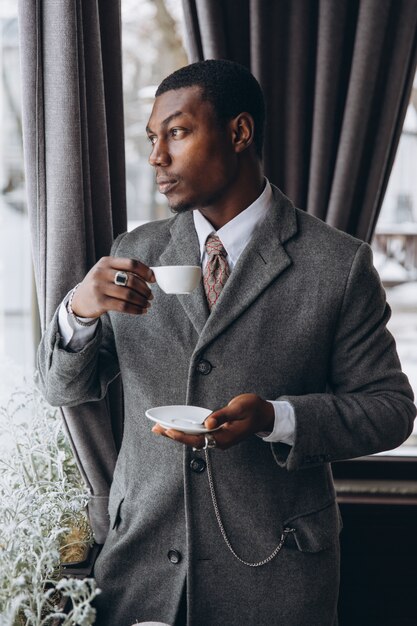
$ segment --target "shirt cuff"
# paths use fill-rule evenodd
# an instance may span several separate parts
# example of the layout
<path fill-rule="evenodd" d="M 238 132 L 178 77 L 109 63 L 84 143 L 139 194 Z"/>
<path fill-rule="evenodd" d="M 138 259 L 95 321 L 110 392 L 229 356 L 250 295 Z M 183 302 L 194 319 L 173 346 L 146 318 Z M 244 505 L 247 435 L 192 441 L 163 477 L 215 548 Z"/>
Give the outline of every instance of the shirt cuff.
<path fill-rule="evenodd" d="M 58 319 L 58 327 L 62 340 L 61 344 L 63 348 L 76 352 L 80 351 L 90 342 L 94 335 L 97 327 L 99 318 L 95 324 L 88 326 L 82 326 L 76 323 L 73 317 L 68 313 L 67 308 L 69 298 L 71 291 L 65 297 L 59 308 Z M 85 321 L 90 321 L 90 318 L 79 318 Z"/>
<path fill-rule="evenodd" d="M 282 442 L 290 445 L 294 445 L 295 435 L 295 412 L 293 406 L 288 401 L 282 400 L 278 400 L 276 401 L 270 401 L 274 408 L 275 416 L 274 426 L 272 432 L 268 433 L 257 433 L 258 436 L 268 443 L 273 443 Z"/>

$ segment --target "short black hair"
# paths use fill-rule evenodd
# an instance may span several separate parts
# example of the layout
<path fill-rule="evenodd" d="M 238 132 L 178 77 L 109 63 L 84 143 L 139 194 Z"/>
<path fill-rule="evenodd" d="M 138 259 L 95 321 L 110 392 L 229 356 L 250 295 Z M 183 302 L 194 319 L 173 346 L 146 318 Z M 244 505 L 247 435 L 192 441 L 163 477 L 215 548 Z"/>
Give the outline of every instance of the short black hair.
<path fill-rule="evenodd" d="M 203 99 L 211 103 L 220 123 L 225 123 L 242 112 L 247 112 L 253 117 L 255 129 L 254 134 L 254 142 L 258 156 L 262 159 L 262 152 L 264 135 L 265 107 L 263 92 L 257 80 L 246 67 L 229 60 L 205 60 L 205 61 L 193 63 L 177 70 L 165 78 L 158 87 L 155 96 L 157 97 L 168 91 L 189 87 L 197 86 L 201 88 Z"/>

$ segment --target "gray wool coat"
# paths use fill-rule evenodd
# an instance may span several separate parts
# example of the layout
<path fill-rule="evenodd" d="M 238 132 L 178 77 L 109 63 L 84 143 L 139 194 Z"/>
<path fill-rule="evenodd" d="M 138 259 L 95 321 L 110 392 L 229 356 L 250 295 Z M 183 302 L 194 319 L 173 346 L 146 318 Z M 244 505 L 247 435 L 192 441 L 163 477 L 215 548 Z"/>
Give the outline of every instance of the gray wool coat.
<path fill-rule="evenodd" d="M 215 308 L 209 316 L 202 285 L 191 295 L 166 295 L 155 285 L 155 298 L 147 316 L 112 313 L 103 317 L 96 335 L 80 353 L 70 353 L 62 348 L 55 315 L 39 348 L 39 367 L 44 394 L 52 404 L 70 406 L 104 397 L 108 383 L 121 373 L 125 397 L 125 430 L 110 495 L 110 530 L 94 572 L 102 593 L 97 601 L 99 626 L 129 626 L 137 621 L 153 620 L 173 624 L 184 584 L 186 584 L 189 626 L 331 626 L 337 623 L 336 611 L 339 576 L 339 533 L 341 525 L 329 463 L 396 447 L 410 434 L 415 413 L 411 388 L 400 367 L 393 339 L 385 327 L 390 314 L 368 245 L 334 229 L 295 207 L 274 187 L 275 204 L 239 258 Z M 154 406 L 185 403 L 217 410 L 242 392 L 253 392 L 267 399 L 287 399 L 294 407 L 296 419 L 295 445 L 269 444 L 254 436 L 226 451 L 211 450 L 209 455 L 216 494 L 225 531 L 238 557 L 249 562 L 261 561 L 273 553 L 285 528 L 291 529 L 280 552 L 260 568 L 246 566 L 231 553 L 221 534 L 210 494 L 207 468 L 197 471 L 194 459 L 205 455 L 152 433 L 145 411 Z M 191 212 L 163 221 L 147 224 L 116 239 L 113 255 L 138 258 L 148 265 L 199 264 L 199 248 Z"/>

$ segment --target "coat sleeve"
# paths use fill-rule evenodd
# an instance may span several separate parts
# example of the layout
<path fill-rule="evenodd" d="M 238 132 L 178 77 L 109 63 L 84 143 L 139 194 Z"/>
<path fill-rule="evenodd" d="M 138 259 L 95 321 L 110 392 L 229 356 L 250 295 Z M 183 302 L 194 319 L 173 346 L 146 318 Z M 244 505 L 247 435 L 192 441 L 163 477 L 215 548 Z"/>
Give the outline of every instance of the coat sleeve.
<path fill-rule="evenodd" d="M 393 338 L 386 326 L 390 316 L 390 310 L 378 275 L 372 263 L 372 253 L 368 244 L 362 244 L 358 248 L 352 264 L 340 308 L 336 330 L 334 334 L 328 378 L 328 392 L 279 398 L 289 401 L 295 410 L 296 424 L 294 445 L 290 447 L 284 444 L 272 444 L 277 463 L 289 470 L 311 467 L 321 463 L 367 455 L 397 447 L 411 434 L 416 410 L 413 400 L 413 393 L 406 376 L 402 371 Z"/>
<path fill-rule="evenodd" d="M 43 335 L 37 353 L 37 383 L 46 400 L 53 406 L 75 406 L 87 402 L 102 399 L 106 394 L 108 385 L 120 374 L 118 360 L 110 318 L 107 314 L 101 316 L 95 335 L 80 352 L 73 352 L 62 347 L 62 340 L 59 330 L 58 320 L 59 306 Z M 110 255 L 115 256 L 124 234 L 117 237 L 113 244 Z"/>
<path fill-rule="evenodd" d="M 58 311 L 57 311 L 43 336 L 38 349 L 37 360 L 37 383 L 46 400 L 53 406 L 74 406 L 87 402 L 102 399 L 106 394 L 108 385 L 119 375 L 119 366 L 110 322 L 107 315 L 101 317 L 96 333 L 92 339 L 80 352 L 71 352 L 61 346 L 61 338 L 58 328 Z"/>

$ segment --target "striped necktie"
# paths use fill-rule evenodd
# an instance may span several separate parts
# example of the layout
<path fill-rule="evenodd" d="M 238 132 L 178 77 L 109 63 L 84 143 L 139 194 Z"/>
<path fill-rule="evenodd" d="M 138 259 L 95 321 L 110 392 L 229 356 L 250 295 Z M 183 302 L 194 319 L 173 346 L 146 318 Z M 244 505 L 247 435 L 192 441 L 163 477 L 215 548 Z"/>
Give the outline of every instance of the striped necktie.
<path fill-rule="evenodd" d="M 226 258 L 227 253 L 222 243 L 217 235 L 209 235 L 205 243 L 208 259 L 203 276 L 203 282 L 209 308 L 211 310 L 216 303 L 225 284 L 230 274 L 229 267 Z"/>

